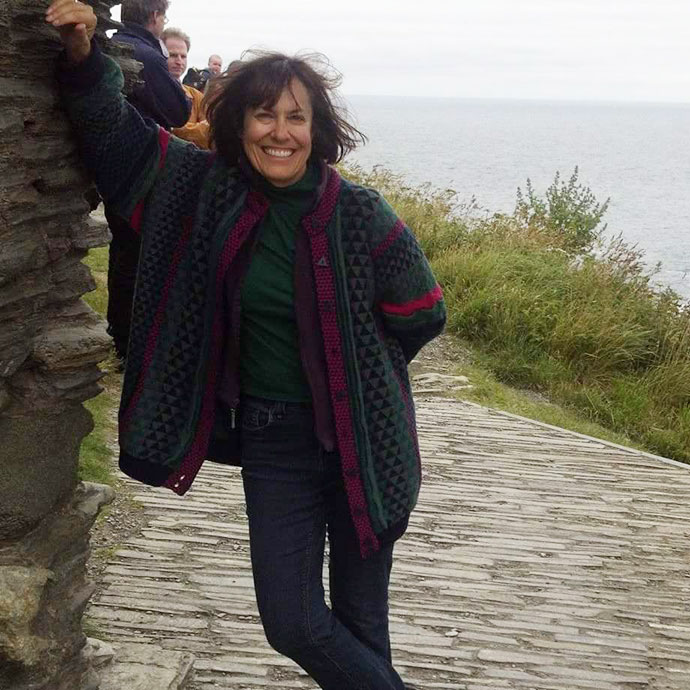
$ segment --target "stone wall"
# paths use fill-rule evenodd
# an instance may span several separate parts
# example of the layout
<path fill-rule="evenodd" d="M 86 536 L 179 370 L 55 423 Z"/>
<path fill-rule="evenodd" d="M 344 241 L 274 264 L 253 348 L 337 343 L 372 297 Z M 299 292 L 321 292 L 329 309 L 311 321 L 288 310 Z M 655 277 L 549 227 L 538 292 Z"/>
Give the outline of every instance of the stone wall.
<path fill-rule="evenodd" d="M 60 110 L 53 77 L 55 57 L 60 49 L 56 32 L 43 21 L 47 0 L 0 0 L 0 687 L 4 690 L 77 690 L 97 687 L 97 680 L 80 653 L 84 643 L 80 619 L 92 590 L 85 577 L 89 530 L 101 505 L 109 499 L 110 488 L 80 484 L 76 476 L 80 441 L 92 428 L 92 419 L 81 403 L 99 393 L 99 363 L 107 353 L 110 343 L 100 319 L 79 297 L 96 286 L 89 271 L 81 262 L 89 248 L 103 245 L 109 240 L 107 228 L 88 219 L 93 191 L 79 161 L 69 126 Z M 104 19 L 114 2 L 94 3 Z"/>

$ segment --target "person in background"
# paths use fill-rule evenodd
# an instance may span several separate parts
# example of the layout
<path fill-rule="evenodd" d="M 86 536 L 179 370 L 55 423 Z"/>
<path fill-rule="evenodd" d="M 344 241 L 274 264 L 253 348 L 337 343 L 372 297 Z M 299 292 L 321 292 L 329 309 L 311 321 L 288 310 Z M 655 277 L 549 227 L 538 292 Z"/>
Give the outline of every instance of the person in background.
<path fill-rule="evenodd" d="M 222 57 L 216 54 L 214 54 L 209 57 L 208 64 L 208 69 L 212 78 L 221 74 L 223 62 Z"/>
<path fill-rule="evenodd" d="M 166 15 L 169 5 L 168 0 L 122 0 L 121 17 L 124 26 L 113 35 L 112 41 L 132 46 L 134 58 L 142 64 L 143 68 L 140 74 L 140 81 L 129 98 L 130 102 L 142 116 L 149 118 L 165 130 L 186 125 L 190 115 L 190 105 L 182 86 L 171 74 L 159 40 L 166 22 Z M 112 236 L 109 255 L 108 280 L 108 305 L 107 310 L 108 332 L 113 338 L 116 352 L 121 361 L 126 359 L 131 322 L 131 314 L 140 244 L 139 235 L 132 232 L 129 223 L 119 215 L 106 202 L 105 213 Z"/>
<path fill-rule="evenodd" d="M 141 81 L 129 99 L 142 116 L 149 117 L 166 130 L 184 125 L 189 118 L 190 107 L 179 80 L 169 73 L 167 58 L 163 52 L 160 40 L 167 21 L 166 13 L 169 7 L 169 0 L 123 0 L 121 8 L 121 17 L 124 27 L 116 32 L 111 38 L 115 42 L 132 46 L 134 59 L 142 63 L 143 69 L 140 75 Z"/>
<path fill-rule="evenodd" d="M 203 99 L 203 94 L 192 86 L 182 85 L 191 104 L 191 111 L 190 118 L 184 126 L 171 129 L 174 135 L 191 142 L 204 149 L 209 149 L 209 126 L 202 103 Z M 168 67 L 171 75 L 179 81 L 187 69 L 188 52 L 191 46 L 191 42 L 189 36 L 178 28 L 168 28 L 163 31 L 161 38 L 168 52 Z"/>
<path fill-rule="evenodd" d="M 97 21 L 90 6 L 71 0 L 55 0 L 46 19 L 59 28 L 66 50 L 57 70 L 64 103 L 101 194 L 134 220 L 144 240 L 119 420 L 120 468 L 140 481 L 186 493 L 206 458 L 241 463 L 248 519 L 252 568 L 259 612 L 269 644 L 299 664 L 323 690 L 404 690 L 405 685 L 392 663 L 388 621 L 388 595 L 394 543 L 405 531 L 420 490 L 421 468 L 413 403 L 407 367 L 420 348 L 442 331 L 446 317 L 442 292 L 414 235 L 379 193 L 341 177 L 333 165 L 365 138 L 345 118 L 334 102 L 337 79 L 315 61 L 270 52 L 253 57 L 215 81 L 208 108 L 214 152 L 198 149 L 139 116 L 122 100 L 122 72 L 90 39 Z M 329 542 L 330 606 L 326 604 L 322 577 L 326 538 Z"/>
<path fill-rule="evenodd" d="M 202 92 L 205 92 L 208 82 L 215 77 L 219 76 L 222 71 L 222 58 L 218 55 L 214 54 L 209 57 L 208 66 L 202 69 L 190 68 L 183 81 L 184 85 L 191 86 Z"/>

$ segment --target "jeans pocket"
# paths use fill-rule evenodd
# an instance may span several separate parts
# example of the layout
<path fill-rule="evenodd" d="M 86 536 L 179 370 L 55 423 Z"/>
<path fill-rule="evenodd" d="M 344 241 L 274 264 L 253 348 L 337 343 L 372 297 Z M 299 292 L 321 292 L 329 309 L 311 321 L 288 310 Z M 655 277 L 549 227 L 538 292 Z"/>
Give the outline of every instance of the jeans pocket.
<path fill-rule="evenodd" d="M 241 417 L 241 424 L 242 430 L 248 432 L 259 431 L 269 426 L 274 419 L 273 411 L 270 407 L 254 403 L 248 403 L 243 406 Z"/>

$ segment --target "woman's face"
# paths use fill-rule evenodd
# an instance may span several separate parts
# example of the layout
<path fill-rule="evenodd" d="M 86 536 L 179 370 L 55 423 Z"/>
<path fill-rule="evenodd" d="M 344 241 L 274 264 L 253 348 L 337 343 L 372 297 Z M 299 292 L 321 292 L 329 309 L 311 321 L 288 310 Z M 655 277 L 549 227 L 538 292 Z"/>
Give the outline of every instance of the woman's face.
<path fill-rule="evenodd" d="M 244 151 L 253 168 L 272 184 L 278 187 L 284 187 L 299 181 L 305 172 L 312 148 L 312 108 L 309 94 L 301 81 L 293 78 L 289 89 L 284 89 L 278 101 L 271 107 L 260 107 L 246 110 L 244 118 L 243 141 Z"/>

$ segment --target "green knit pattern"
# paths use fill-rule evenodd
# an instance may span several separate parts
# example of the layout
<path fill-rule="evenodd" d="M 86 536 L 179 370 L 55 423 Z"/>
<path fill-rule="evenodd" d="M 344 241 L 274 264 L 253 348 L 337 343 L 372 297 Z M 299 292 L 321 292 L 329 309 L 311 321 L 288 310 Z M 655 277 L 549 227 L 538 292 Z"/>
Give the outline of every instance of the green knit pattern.
<path fill-rule="evenodd" d="M 377 192 L 343 180 L 339 235 L 330 235 L 332 258 L 341 264 L 345 279 L 343 293 L 338 301 L 339 308 L 349 313 L 340 315 L 341 320 L 350 321 L 351 327 L 346 345 L 346 367 L 361 472 L 375 532 L 381 533 L 408 515 L 417 500 L 421 479 L 412 396 L 405 357 L 397 333 L 401 335 L 429 322 L 429 314 L 412 313 L 409 317 L 390 317 L 376 307 L 382 297 L 399 305 L 412 301 L 433 290 L 437 286 L 425 258 L 409 229 L 403 228 L 393 243 L 374 260 L 371 253 L 394 231 L 399 221 L 392 209 Z M 433 311 L 443 309 L 442 299 Z M 424 341 L 429 340 L 429 332 L 424 331 Z"/>

